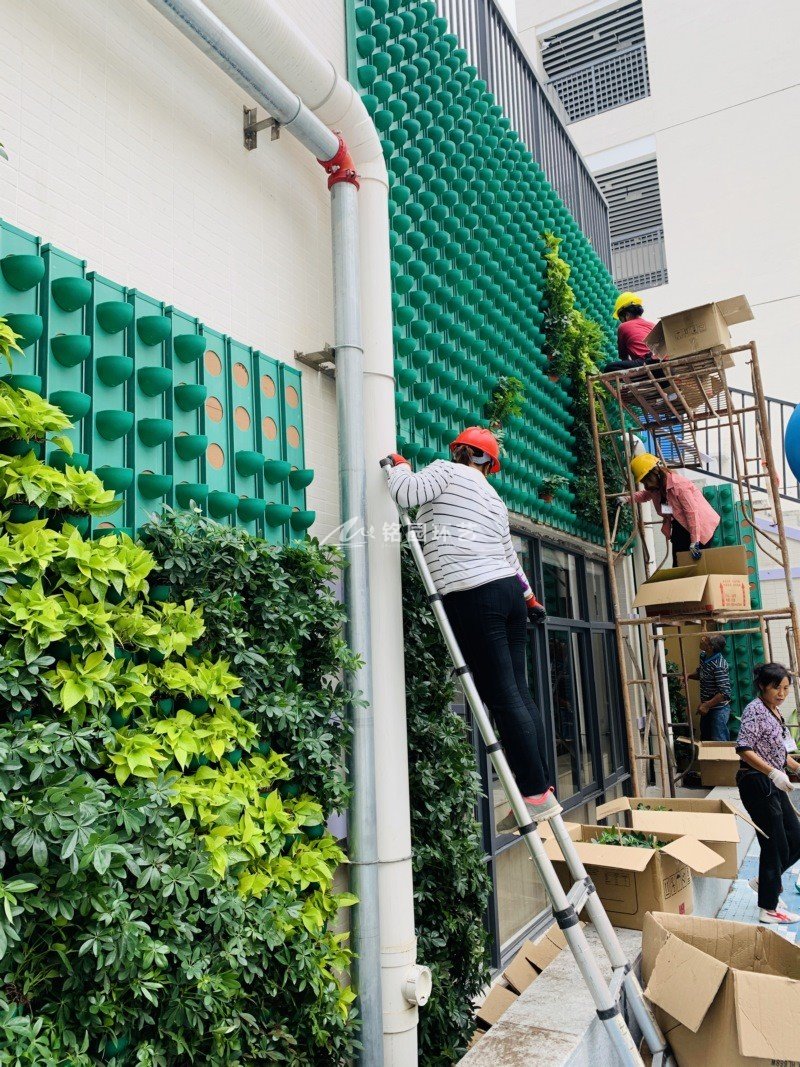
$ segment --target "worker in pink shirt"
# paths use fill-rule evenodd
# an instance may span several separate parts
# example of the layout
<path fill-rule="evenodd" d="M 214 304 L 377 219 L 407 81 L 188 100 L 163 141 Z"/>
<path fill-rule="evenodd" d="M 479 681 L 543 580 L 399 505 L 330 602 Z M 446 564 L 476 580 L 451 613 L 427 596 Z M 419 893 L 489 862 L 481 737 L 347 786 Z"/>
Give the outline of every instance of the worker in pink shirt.
<path fill-rule="evenodd" d="M 720 522 L 720 517 L 707 501 L 702 492 L 691 480 L 669 469 L 655 455 L 644 453 L 633 458 L 631 468 L 635 481 L 645 487 L 633 495 L 637 503 L 651 502 L 659 515 L 663 517 L 662 532 L 671 543 L 673 552 L 673 566 L 677 566 L 677 556 L 679 552 L 690 551 L 693 559 L 700 559 L 703 549 L 708 547 Z M 626 498 L 620 497 L 617 504 L 626 504 Z"/>
<path fill-rule="evenodd" d="M 603 365 L 603 371 L 631 370 L 649 364 L 662 362 L 653 353 L 647 345 L 645 339 L 655 327 L 654 323 L 644 317 L 643 299 L 637 294 L 630 292 L 623 292 L 616 300 L 613 315 L 619 322 L 617 333 L 618 360 Z"/>

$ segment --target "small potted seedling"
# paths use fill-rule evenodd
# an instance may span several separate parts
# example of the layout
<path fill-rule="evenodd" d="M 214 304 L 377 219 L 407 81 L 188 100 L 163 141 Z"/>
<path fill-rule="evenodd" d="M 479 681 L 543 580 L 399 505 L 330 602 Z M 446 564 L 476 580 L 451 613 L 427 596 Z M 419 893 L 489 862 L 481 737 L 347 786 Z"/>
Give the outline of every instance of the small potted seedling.
<path fill-rule="evenodd" d="M 551 503 L 557 491 L 567 485 L 568 479 L 563 476 L 551 476 L 544 479 L 540 485 L 538 490 L 540 499 L 546 503 Z"/>

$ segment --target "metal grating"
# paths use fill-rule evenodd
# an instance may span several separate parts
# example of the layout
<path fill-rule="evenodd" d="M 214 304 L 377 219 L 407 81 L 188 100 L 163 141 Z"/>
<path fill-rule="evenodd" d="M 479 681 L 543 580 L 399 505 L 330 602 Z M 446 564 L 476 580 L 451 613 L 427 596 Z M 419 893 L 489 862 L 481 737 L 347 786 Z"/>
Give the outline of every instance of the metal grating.
<path fill-rule="evenodd" d="M 597 174 L 597 182 L 609 206 L 609 219 L 612 242 L 613 275 L 618 286 L 622 289 L 651 288 L 668 282 L 657 162 L 654 157 Z"/>
<path fill-rule="evenodd" d="M 650 94 L 647 55 L 641 1 L 633 3 L 601 15 L 543 39 L 541 43 L 543 66 L 550 79 L 549 86 L 558 96 L 572 122 L 642 99 Z"/>

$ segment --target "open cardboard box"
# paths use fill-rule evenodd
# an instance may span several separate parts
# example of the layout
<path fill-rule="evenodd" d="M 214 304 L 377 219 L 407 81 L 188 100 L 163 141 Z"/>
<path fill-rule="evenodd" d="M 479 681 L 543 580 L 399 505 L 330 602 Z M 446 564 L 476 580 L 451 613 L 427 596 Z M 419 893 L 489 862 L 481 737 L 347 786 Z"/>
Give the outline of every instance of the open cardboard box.
<path fill-rule="evenodd" d="M 800 1045 L 797 1022 L 800 1017 L 800 949 L 772 930 L 728 921 L 655 913 L 647 916 L 644 925 L 642 971 L 647 999 L 655 1006 L 657 1018 L 680 1067 L 799 1067 Z"/>
<path fill-rule="evenodd" d="M 652 797 L 622 797 L 596 807 L 597 820 L 619 814 L 623 819 L 623 825 L 640 832 L 657 834 L 661 832 L 688 836 L 700 841 L 722 857 L 723 863 L 706 873 L 710 877 L 733 879 L 738 878 L 738 845 L 740 839 L 735 817 L 742 818 L 757 830 L 750 818 L 723 799 L 687 799 Z"/>
<path fill-rule="evenodd" d="M 719 786 L 736 786 L 736 775 L 740 766 L 740 757 L 736 751 L 735 742 L 708 742 L 694 741 L 697 756 L 693 768 L 699 773 L 702 785 L 708 788 Z M 692 743 L 687 739 L 677 738 L 678 742 L 686 744 Z"/>
<path fill-rule="evenodd" d="M 740 295 L 735 297 L 698 306 L 663 317 L 645 339 L 645 343 L 657 356 L 677 357 L 728 346 L 730 342 L 730 326 L 753 319 L 753 314 L 746 296 Z"/>
<path fill-rule="evenodd" d="M 504 970 L 503 975 L 509 985 L 517 994 L 521 994 L 544 970 L 566 946 L 566 940 L 561 930 L 555 924 L 536 942 L 526 940 Z"/>
<path fill-rule="evenodd" d="M 731 546 L 704 550 L 699 561 L 693 561 L 689 553 L 680 553 L 678 557 L 679 566 L 675 568 L 662 568 L 654 573 L 649 580 L 641 584 L 632 607 L 644 608 L 647 615 L 654 616 L 676 613 L 709 612 L 720 609 L 745 610 L 750 608 L 749 574 L 745 547 Z"/>
<path fill-rule="evenodd" d="M 596 825 L 566 823 L 566 826 L 578 853 L 595 885 L 598 894 L 613 925 L 633 929 L 642 929 L 645 914 L 650 911 L 667 911 L 689 914 L 693 911 L 692 873 L 706 875 L 724 862 L 722 856 L 695 838 L 659 831 L 655 835 L 665 846 L 659 849 L 595 843 L 597 838 L 606 828 Z M 565 889 L 571 889 L 572 880 L 549 824 L 543 822 L 541 834 L 547 852 Z"/>

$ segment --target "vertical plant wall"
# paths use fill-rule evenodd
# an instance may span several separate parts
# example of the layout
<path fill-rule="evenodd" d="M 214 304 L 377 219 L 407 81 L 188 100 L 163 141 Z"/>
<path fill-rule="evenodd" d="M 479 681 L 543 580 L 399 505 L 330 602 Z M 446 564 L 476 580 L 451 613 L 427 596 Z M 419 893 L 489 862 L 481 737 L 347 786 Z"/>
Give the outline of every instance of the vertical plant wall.
<path fill-rule="evenodd" d="M 86 270 L 86 263 L 5 222 L 0 223 L 0 311 L 19 335 L 24 354 L 13 381 L 50 399 L 72 419 L 73 455 L 55 447 L 46 457 L 52 464 L 94 470 L 103 483 L 125 502 L 115 519 L 93 521 L 94 529 L 115 528 L 133 533 L 165 505 L 189 509 L 193 503 L 219 522 L 238 525 L 277 544 L 303 537 L 316 516 L 306 508 L 305 491 L 314 474 L 305 464 L 300 372 L 202 324 L 199 320 L 146 295 Z"/>
<path fill-rule="evenodd" d="M 507 420 L 504 470 L 493 482 L 511 509 L 576 535 L 597 539 L 598 531 L 576 505 L 574 491 L 564 481 L 573 471 L 574 414 L 568 381 L 550 377 L 546 347 L 546 231 L 562 239 L 561 254 L 570 267 L 577 308 L 603 329 L 606 351 L 615 334 L 611 311 L 616 290 L 610 275 L 476 71 L 432 0 L 348 0 L 350 72 L 380 133 L 389 172 L 395 350 L 398 415 L 398 446 L 404 455 L 423 464 L 446 456 L 455 429 L 467 424 L 487 424 L 483 407 L 501 376 L 521 379 L 527 396 L 520 415 Z M 551 501 L 541 499 L 540 487 L 556 485 Z"/>

